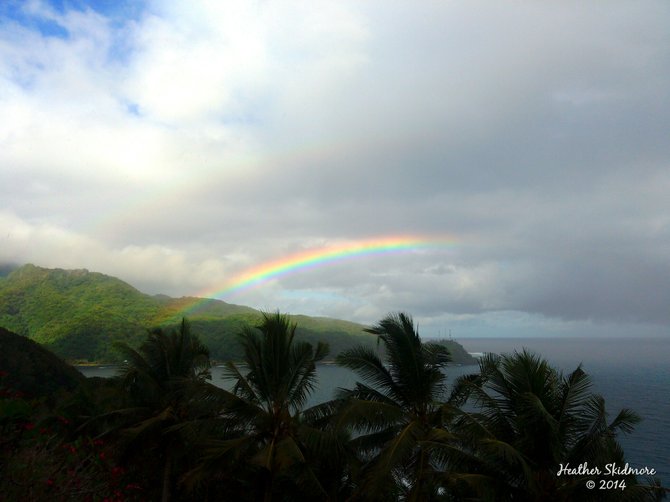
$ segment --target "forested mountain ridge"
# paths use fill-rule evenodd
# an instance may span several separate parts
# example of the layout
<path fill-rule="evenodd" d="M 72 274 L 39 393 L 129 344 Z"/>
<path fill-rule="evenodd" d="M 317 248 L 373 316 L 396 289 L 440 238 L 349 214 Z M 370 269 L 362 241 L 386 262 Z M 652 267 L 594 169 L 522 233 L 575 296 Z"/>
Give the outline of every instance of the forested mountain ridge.
<path fill-rule="evenodd" d="M 29 264 L 19 267 L 0 279 L 0 326 L 36 341 L 63 358 L 73 361 L 110 362 L 117 359 L 118 355 L 113 348 L 114 341 L 137 345 L 145 336 L 148 328 L 177 324 L 185 311 L 194 331 L 209 348 L 213 360 L 238 359 L 242 355 L 235 337 L 243 325 L 253 323 L 260 318 L 260 312 L 252 308 L 216 300 L 199 299 L 191 297 L 173 298 L 163 295 L 148 295 L 117 278 L 85 269 L 69 270 L 44 268 Z M 298 325 L 297 335 L 311 342 L 326 341 L 330 346 L 332 358 L 342 350 L 356 344 L 374 344 L 375 336 L 363 332 L 364 326 L 344 320 L 296 315 L 292 317 Z M 473 362 L 461 347 L 454 345 L 455 362 Z"/>

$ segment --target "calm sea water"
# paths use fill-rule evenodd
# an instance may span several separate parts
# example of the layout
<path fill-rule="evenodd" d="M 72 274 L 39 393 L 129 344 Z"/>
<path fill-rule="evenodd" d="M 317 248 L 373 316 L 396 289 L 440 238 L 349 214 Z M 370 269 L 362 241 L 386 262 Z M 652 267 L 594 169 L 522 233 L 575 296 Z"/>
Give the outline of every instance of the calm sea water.
<path fill-rule="evenodd" d="M 581 362 L 584 370 L 593 378 L 594 391 L 604 396 L 611 420 L 622 407 L 630 408 L 642 416 L 643 420 L 632 434 L 620 438 L 628 461 L 632 467 L 646 466 L 655 469 L 664 486 L 670 484 L 670 371 L 670 339 L 648 338 L 631 339 L 543 338 L 475 338 L 458 340 L 468 351 L 474 353 L 481 352 L 508 353 L 525 348 L 540 354 L 556 367 L 566 372 L 573 371 Z M 316 404 L 332 398 L 337 387 L 351 388 L 356 383 L 356 376 L 348 370 L 332 365 L 322 365 L 318 368 L 319 386 L 312 396 L 308 405 Z M 112 367 L 84 367 L 79 369 L 87 376 L 114 376 L 116 369 Z M 476 371 L 477 366 L 454 366 L 447 369 L 448 378 L 452 380 L 458 376 Z M 232 382 L 222 379 L 223 368 L 215 367 L 212 371 L 212 383 L 224 388 L 230 388 Z"/>
<path fill-rule="evenodd" d="M 621 408 L 630 408 L 643 418 L 632 434 L 620 436 L 620 441 L 626 454 L 627 461 L 634 467 L 648 466 L 655 469 L 664 486 L 670 485 L 670 338 L 612 338 L 608 339 L 584 338 L 528 338 L 508 339 L 479 338 L 458 341 L 470 352 L 484 352 L 507 353 L 525 348 L 540 354 L 565 372 L 573 371 L 580 362 L 583 368 L 593 379 L 594 391 L 604 396 L 609 418 L 613 419 Z"/>

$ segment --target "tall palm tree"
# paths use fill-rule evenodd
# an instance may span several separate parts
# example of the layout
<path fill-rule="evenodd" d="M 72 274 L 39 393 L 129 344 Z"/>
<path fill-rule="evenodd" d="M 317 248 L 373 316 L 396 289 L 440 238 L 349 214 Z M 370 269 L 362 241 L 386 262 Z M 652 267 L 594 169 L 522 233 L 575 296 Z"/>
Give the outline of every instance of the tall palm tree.
<path fill-rule="evenodd" d="M 608 499 L 650 500 L 651 490 L 638 485 L 633 475 L 626 477 L 627 489 L 597 493 L 588 490 L 585 483 L 594 476 L 558 474 L 562 465 L 577 469 L 581 463 L 590 468 L 597 467 L 603 471 L 608 463 L 625 464 L 623 451 L 617 440 L 617 433 L 630 433 L 641 418 L 632 411 L 624 408 L 608 423 L 603 397 L 593 393 L 591 380 L 580 366 L 566 376 L 553 368 L 543 359 L 525 350 L 509 355 L 488 355 L 480 360 L 480 378 L 460 380 L 456 385 L 468 396 L 476 411 L 471 413 L 461 412 L 459 432 L 468 440 L 477 461 L 471 464 L 471 473 L 459 477 L 478 492 L 479 496 L 489 500 L 556 501 Z"/>
<path fill-rule="evenodd" d="M 205 416 L 211 411 L 205 408 L 206 402 L 194 397 L 200 395 L 206 380 L 210 378 L 209 350 L 191 331 L 188 323 L 184 318 L 178 329 L 167 332 L 158 328 L 150 331 L 147 338 L 137 351 L 124 344 L 118 344 L 117 348 L 126 358 L 121 370 L 122 385 L 128 394 L 130 406 L 115 413 L 121 420 L 121 436 L 125 445 L 125 457 L 139 456 L 144 459 L 151 458 L 160 463 L 161 481 L 161 501 L 168 501 L 176 484 L 178 462 L 189 453 L 189 446 L 194 440 L 185 433 L 184 425 L 200 416 Z"/>
<path fill-rule="evenodd" d="M 442 426 L 452 412 L 450 403 L 445 403 L 446 378 L 443 370 L 451 358 L 447 348 L 441 344 L 422 342 L 410 316 L 404 313 L 390 314 L 367 331 L 378 336 L 386 354 L 385 362 L 373 349 L 361 346 L 342 352 L 336 359 L 337 363 L 356 372 L 366 383 L 358 382 L 354 389 L 339 391 L 339 398 L 342 405 L 339 415 L 340 423 L 351 425 L 359 435 L 353 442 L 363 454 L 364 465 L 359 496 L 372 499 L 432 500 L 438 498 L 438 487 L 432 482 L 437 466 L 429 449 L 422 446 L 425 441 L 444 443 L 450 441 L 450 435 Z"/>
<path fill-rule="evenodd" d="M 236 493 L 239 501 L 246 495 L 250 500 L 262 498 L 267 501 L 292 492 L 297 498 L 301 493 L 322 498 L 328 498 L 327 489 L 316 474 L 313 459 L 314 452 L 328 450 L 334 443 L 334 435 L 322 432 L 307 419 L 311 414 L 303 408 L 316 384 L 316 364 L 327 355 L 328 346 L 320 341 L 315 347 L 309 343 L 295 339 L 296 325 L 285 315 L 276 312 L 272 314 L 265 313 L 257 327 L 244 329 L 239 338 L 244 352 L 243 363 L 226 362 L 227 376 L 235 381 L 232 392 L 227 393 L 225 408 L 220 420 L 221 439 L 212 441 L 197 475 L 211 473 L 217 466 L 228 474 L 227 483 Z"/>

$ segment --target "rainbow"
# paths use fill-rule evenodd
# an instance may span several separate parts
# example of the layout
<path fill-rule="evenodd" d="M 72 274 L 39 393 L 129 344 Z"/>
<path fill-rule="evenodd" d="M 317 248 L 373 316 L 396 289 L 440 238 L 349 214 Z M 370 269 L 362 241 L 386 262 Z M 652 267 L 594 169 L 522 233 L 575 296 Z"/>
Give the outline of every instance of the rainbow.
<path fill-rule="evenodd" d="M 214 298 L 221 298 L 246 289 L 261 285 L 273 279 L 306 270 L 350 259 L 374 255 L 394 254 L 417 251 L 422 249 L 439 248 L 455 244 L 457 241 L 452 237 L 447 236 L 437 237 L 407 236 L 388 236 L 336 244 L 320 248 L 307 250 L 289 255 L 279 259 L 263 263 L 259 265 L 248 269 L 230 279 L 223 284 L 200 292 L 194 300 L 185 307 L 181 308 L 177 314 L 171 316 L 172 319 L 185 316 L 200 305 L 209 301 Z"/>

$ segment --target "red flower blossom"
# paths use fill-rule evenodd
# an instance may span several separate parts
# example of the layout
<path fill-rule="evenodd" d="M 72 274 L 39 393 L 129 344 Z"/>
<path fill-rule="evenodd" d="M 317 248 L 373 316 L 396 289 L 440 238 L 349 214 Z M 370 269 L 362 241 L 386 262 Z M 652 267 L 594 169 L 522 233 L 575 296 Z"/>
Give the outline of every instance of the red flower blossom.
<path fill-rule="evenodd" d="M 118 466 L 114 466 L 111 471 L 112 475 L 113 476 L 115 477 L 123 474 L 124 473 L 124 469 L 123 468 Z"/>

